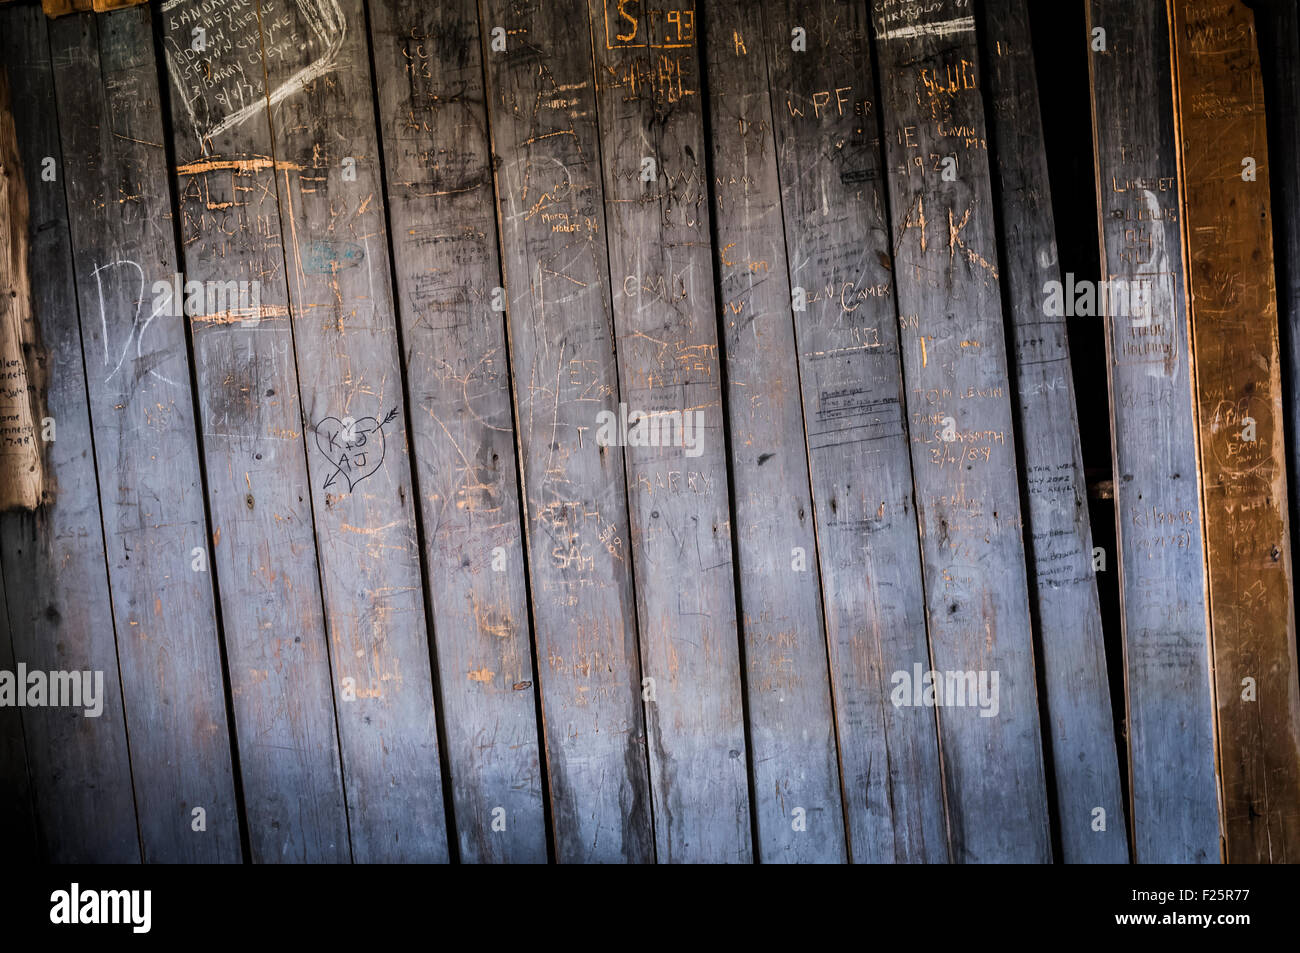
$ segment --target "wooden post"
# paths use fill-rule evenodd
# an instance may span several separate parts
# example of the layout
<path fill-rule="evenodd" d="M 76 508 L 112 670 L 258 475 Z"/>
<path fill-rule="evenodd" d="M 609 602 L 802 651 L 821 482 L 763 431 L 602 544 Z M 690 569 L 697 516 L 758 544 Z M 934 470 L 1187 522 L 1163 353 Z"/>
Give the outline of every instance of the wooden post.
<path fill-rule="evenodd" d="M 1028 520 L 1035 583 L 1030 592 L 1037 611 L 1048 735 L 1054 772 L 1056 824 L 1065 863 L 1127 863 L 1127 829 L 1117 756 L 1073 380 L 1065 313 L 1049 306 L 1048 290 L 1062 279 L 1057 261 L 1054 222 L 1026 0 L 986 0 L 978 7 L 983 50 L 986 54 L 991 142 L 994 152 L 1008 317 L 1012 332 L 1022 464 L 1029 505 Z"/>
<path fill-rule="evenodd" d="M 1205 535 L 1227 861 L 1239 863 L 1292 862 L 1300 859 L 1300 708 L 1287 508 L 1286 463 L 1265 108 L 1254 16 L 1241 1 L 1170 0 L 1179 150 L 1204 507 Z"/>
<path fill-rule="evenodd" d="M 968 4 L 946 0 L 921 7 L 892 0 L 872 0 L 872 14 L 882 79 L 882 105 L 895 250 L 894 264 L 925 579 L 933 668 L 940 673 L 967 673 L 985 686 L 984 703 L 940 707 L 939 719 L 953 857 L 958 862 L 1047 862 L 1051 857 L 1012 416 L 990 178 L 974 21 Z M 914 678 L 895 687 L 904 701 L 909 688 L 921 700 Z"/>
<path fill-rule="evenodd" d="M 1214 758 L 1214 715 L 1208 664 L 1208 628 L 1194 413 L 1192 401 L 1167 27 L 1163 0 L 1088 0 L 1088 35 L 1079 39 L 1089 44 L 1102 268 L 1108 364 L 1125 657 L 1134 860 L 1145 864 L 1219 861 L 1219 813 Z"/>
<path fill-rule="evenodd" d="M 949 857 L 935 710 L 889 702 L 895 672 L 912 673 L 914 662 L 930 669 L 923 587 L 899 341 L 867 8 L 859 3 L 789 0 L 772 8 L 766 18 L 773 120 L 782 185 L 783 209 L 817 531 L 848 823 L 854 859 L 860 862 L 946 862 Z"/>
<path fill-rule="evenodd" d="M 12 655 L 0 668 L 15 673 L 17 661 L 36 671 L 61 670 L 103 672 L 103 711 L 97 719 L 70 708 L 7 709 L 25 737 L 38 857 L 45 862 L 135 863 L 141 860 L 108 579 L 64 189 L 66 169 L 60 145 L 46 20 L 37 7 L 21 6 L 0 11 L 0 59 L 8 66 L 13 120 L 30 209 L 28 265 L 32 281 L 32 310 L 47 364 L 46 411 L 57 427 L 47 450 L 48 475 L 59 490 L 54 502 L 36 513 L 0 513 L 0 563 L 3 569 Z"/>
<path fill-rule="evenodd" d="M 178 263 L 168 190 L 158 78 L 147 6 L 100 16 L 84 13 L 49 24 L 72 245 L 105 538 L 141 843 L 145 862 L 237 862 L 242 859 L 217 623 L 185 328 L 173 294 Z"/>
<path fill-rule="evenodd" d="M 461 862 L 546 862 L 547 847 L 516 457 L 494 197 L 476 3 L 472 0 L 434 4 L 416 0 L 381 0 L 369 6 L 398 300 L 401 311 L 416 479 L 425 533 L 427 586 L 432 607 L 459 856 Z"/>
<path fill-rule="evenodd" d="M 799 396 L 799 380 L 771 110 L 762 7 L 742 0 L 710 0 L 702 5 L 708 86 L 715 256 L 722 314 L 737 559 L 742 610 L 759 859 L 763 862 L 841 862 L 848 856 L 818 570 L 818 551 Z M 847 794 L 866 809 L 865 783 Z M 794 808 L 802 808 L 805 830 L 800 830 Z"/>
<path fill-rule="evenodd" d="M 583 0 L 480 0 L 480 22 L 487 83 L 514 385 L 525 496 L 531 590 L 556 853 L 561 862 L 649 862 L 655 857 L 647 767 L 623 450 L 596 444 L 599 412 L 619 412 L 590 34 Z"/>
<path fill-rule="evenodd" d="M 351 858 L 312 518 L 312 513 L 277 195 L 277 168 L 265 108 L 267 95 L 261 59 L 231 58 L 232 49 L 260 49 L 261 38 L 255 11 L 247 9 L 231 20 L 197 0 L 180 0 L 160 8 L 161 31 L 170 85 L 172 152 L 185 280 L 195 282 L 201 297 L 185 309 L 192 335 L 216 575 L 219 584 L 251 855 L 255 862 L 340 862 Z M 206 302 L 206 289 L 226 288 L 230 282 L 245 290 L 244 300 Z"/>
<path fill-rule="evenodd" d="M 727 465 L 711 258 L 708 189 L 694 4 L 686 1 L 663 17 L 613 0 L 590 0 L 613 310 L 621 397 L 619 424 L 606 429 L 620 442 L 624 405 L 627 419 L 625 460 L 643 675 L 652 686 L 646 709 L 657 854 L 662 862 L 752 862 L 747 764 L 733 571 Z"/>
<path fill-rule="evenodd" d="M 278 163 L 279 206 L 323 600 L 338 702 L 336 707 L 353 855 L 356 862 L 443 862 L 449 857 L 413 488 L 407 441 L 407 417 L 391 285 L 391 269 L 362 0 L 326 4 L 289 7 L 272 16 L 261 8 L 261 38 L 270 96 L 271 145 Z"/>

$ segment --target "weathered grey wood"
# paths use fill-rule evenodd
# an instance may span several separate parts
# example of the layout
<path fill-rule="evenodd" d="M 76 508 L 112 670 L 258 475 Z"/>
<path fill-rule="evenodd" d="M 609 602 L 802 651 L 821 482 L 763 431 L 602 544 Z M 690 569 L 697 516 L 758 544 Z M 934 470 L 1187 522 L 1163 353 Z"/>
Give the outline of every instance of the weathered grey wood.
<path fill-rule="evenodd" d="M 781 180 L 791 287 L 803 299 L 795 310 L 803 399 L 842 767 L 854 859 L 863 862 L 946 862 L 948 850 L 935 711 L 924 707 L 890 705 L 891 674 L 929 660 L 921 563 L 906 422 L 889 236 L 866 7 L 862 3 L 789 0 L 770 9 L 767 16 L 772 105 Z M 806 50 L 792 50 L 792 30 L 805 30 Z"/>
<path fill-rule="evenodd" d="M 0 544 L 13 654 L 0 668 L 12 671 L 19 660 L 34 671 L 100 671 L 104 673 L 103 714 L 87 719 L 80 710 L 51 708 L 5 709 L 21 722 L 28 750 L 28 771 L 35 808 L 38 855 L 49 862 L 138 863 L 140 850 L 126 736 L 100 510 L 64 190 L 66 169 L 60 148 L 46 19 L 38 8 L 22 6 L 0 11 L 0 55 L 9 73 L 18 142 L 30 205 L 29 258 L 34 312 L 46 358 L 46 410 L 55 423 L 55 441 L 46 447 L 46 463 L 54 484 L 54 500 L 36 513 L 0 515 Z M 48 182 L 42 175 L 46 157 L 53 159 L 56 178 Z"/>
<path fill-rule="evenodd" d="M 323 597 L 337 696 L 336 704 L 353 854 L 357 862 L 443 862 L 449 857 L 406 421 L 364 14 L 360 0 L 340 0 L 315 7 L 275 3 L 260 5 L 261 39 L 268 86 L 290 92 L 271 106 L 272 152 L 283 165 L 279 177 L 280 212 Z"/>
<path fill-rule="evenodd" d="M 759 857 L 762 862 L 841 862 L 847 853 L 834 722 L 817 566 L 817 549 L 799 397 L 799 372 L 794 336 L 760 6 L 731 0 L 708 0 L 702 7 L 708 85 L 715 254 L 721 300 L 735 520 Z"/>
<path fill-rule="evenodd" d="M 1178 198 L 1168 31 L 1163 1 L 1089 0 L 1087 43 L 1096 29 L 1104 30 L 1105 50 L 1090 50 L 1103 279 L 1141 283 L 1139 314 L 1114 314 L 1127 295 L 1114 294 L 1116 305 L 1106 323 L 1125 656 L 1134 860 L 1145 863 L 1218 862 L 1220 843 L 1214 748 L 1214 715 L 1207 656 L 1209 643 L 1194 414 L 1189 373 L 1188 330 Z"/>
<path fill-rule="evenodd" d="M 172 139 L 185 278 L 201 282 L 259 282 L 257 301 L 233 302 L 187 311 L 192 332 L 217 580 L 220 591 L 250 848 L 254 862 L 332 862 L 349 860 L 350 852 L 317 563 L 277 199 L 277 164 L 270 141 L 262 60 L 248 51 L 260 47 L 257 9 L 241 3 L 176 0 L 162 5 L 159 25 L 171 80 Z M 195 30 L 205 30 L 207 50 L 194 50 Z"/>
<path fill-rule="evenodd" d="M 21 715 L 19 709 L 7 706 L 0 709 L 0 827 L 10 840 L 7 854 L 16 863 L 37 863 L 36 838 L 37 829 Z M 11 624 L 9 618 L 3 576 L 0 572 L 0 671 L 15 672 Z"/>
<path fill-rule="evenodd" d="M 479 7 L 487 81 L 516 408 L 523 467 L 530 577 L 556 853 L 560 861 L 653 861 L 654 851 L 622 448 L 596 445 L 599 411 L 618 412 L 619 394 L 615 363 L 590 34 L 583 0 L 481 0 Z M 495 30 L 504 31 L 505 50 L 491 49 Z"/>
<path fill-rule="evenodd" d="M 748 777 L 732 556 L 729 495 L 710 241 L 708 188 L 694 2 L 689 0 L 666 12 L 623 0 L 590 0 L 611 283 L 621 397 L 628 416 L 626 468 L 643 676 L 654 681 L 646 711 L 657 853 L 661 862 L 752 862 Z M 638 445 L 638 430 L 650 445 Z"/>
<path fill-rule="evenodd" d="M 1295 212 L 1300 206 L 1300 124 L 1285 119 L 1300 114 L 1300 21 L 1295 0 L 1256 0 L 1251 6 L 1255 13 L 1267 116 L 1279 118 L 1267 123 L 1267 140 L 1273 173 L 1271 180 L 1277 296 L 1285 410 L 1283 418 L 1288 456 L 1289 509 L 1293 566 L 1300 557 L 1300 540 L 1296 539 L 1300 521 L 1300 413 L 1300 291 L 1300 215 Z"/>
<path fill-rule="evenodd" d="M 933 669 L 942 672 L 968 672 L 988 681 L 984 704 L 941 707 L 939 718 L 953 859 L 960 862 L 1043 862 L 1051 859 L 1009 384 L 999 285 L 998 264 L 974 22 L 965 0 L 940 0 L 922 7 L 902 0 L 873 0 L 871 9 L 879 59 L 897 290 L 917 506 L 920 521 Z M 894 689 L 905 702 L 909 684 L 901 682 Z"/>
<path fill-rule="evenodd" d="M 158 295 L 155 281 L 168 288 L 178 267 L 166 180 L 161 107 L 148 8 L 139 7 L 100 16 L 82 14 L 52 22 L 50 29 L 72 247 L 104 530 L 141 845 L 145 862 L 238 862 L 241 854 L 212 576 L 206 569 L 206 524 L 194 420 L 187 344 L 182 316 L 169 313 L 172 294 Z"/>
<path fill-rule="evenodd" d="M 515 445 L 503 301 L 493 307 L 501 275 L 476 2 L 469 0 L 433 5 L 414 0 L 378 0 L 369 6 L 397 292 L 401 312 L 416 480 L 426 537 L 427 585 L 433 613 L 456 834 L 461 862 L 546 862 L 547 848 Z"/>
<path fill-rule="evenodd" d="M 1287 520 L 1286 458 L 1269 186 L 1271 182 L 1263 92 L 1254 16 L 1242 2 L 1171 0 L 1170 9 L 1191 320 L 1216 698 L 1225 860 L 1237 863 L 1285 863 L 1300 859 L 1300 684 L 1297 669 L 1292 567 Z"/>
<path fill-rule="evenodd" d="M 1016 387 L 1021 460 L 1028 502 L 1028 531 L 1034 583 L 1029 592 L 1036 609 L 1045 698 L 1041 700 L 1048 725 L 1056 809 L 1055 825 L 1065 863 L 1128 863 L 1127 829 L 1117 756 L 1079 431 L 1066 318 L 1047 307 L 1049 282 L 1061 282 L 1027 3 L 1023 0 L 986 0 L 977 7 L 990 107 L 989 126 L 998 194 L 998 219 Z"/>

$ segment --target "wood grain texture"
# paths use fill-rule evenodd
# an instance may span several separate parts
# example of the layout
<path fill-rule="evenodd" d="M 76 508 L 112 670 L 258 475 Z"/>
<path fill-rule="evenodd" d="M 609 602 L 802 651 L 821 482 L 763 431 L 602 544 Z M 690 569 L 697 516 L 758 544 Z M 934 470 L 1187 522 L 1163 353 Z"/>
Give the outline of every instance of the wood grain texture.
<path fill-rule="evenodd" d="M 708 84 L 715 257 L 721 304 L 734 511 L 759 859 L 763 862 L 841 862 L 848 856 L 817 564 L 817 545 L 801 414 L 798 359 L 795 345 L 770 101 L 762 13 L 757 5 L 727 0 L 709 0 L 701 5 Z"/>
<path fill-rule="evenodd" d="M 870 36 L 864 4 L 789 0 L 767 13 L 772 108 L 781 179 L 791 286 L 807 300 L 795 315 L 827 630 L 853 859 L 868 862 L 947 862 L 948 849 L 935 710 L 889 703 L 892 674 L 930 660 L 903 385 Z M 794 29 L 805 30 L 806 50 L 792 50 Z"/>
<path fill-rule="evenodd" d="M 695 8 L 689 0 L 668 11 L 622 0 L 590 0 L 614 323 L 621 395 L 628 417 L 625 461 L 643 676 L 655 681 L 646 711 L 657 853 L 660 862 L 752 862 L 748 778 L 734 584 L 726 452 L 710 242 L 708 191 Z"/>
<path fill-rule="evenodd" d="M 261 4 L 261 37 L 268 87 L 290 91 L 269 107 L 273 154 L 282 165 L 278 178 L 280 214 L 323 598 L 336 690 L 336 705 L 353 855 L 356 862 L 443 862 L 449 858 L 407 428 L 364 15 L 360 0 L 330 0 L 315 6 Z"/>
<path fill-rule="evenodd" d="M 953 859 L 958 862 L 1047 862 L 1051 857 L 1013 426 L 979 65 L 971 6 L 964 0 L 944 0 L 922 7 L 899 0 L 873 0 L 871 10 L 881 74 L 881 103 L 894 243 L 895 274 L 933 666 L 935 671 L 967 673 L 985 684 L 985 704 L 940 706 L 939 719 Z"/>
<path fill-rule="evenodd" d="M 50 29 L 72 246 L 110 582 L 141 844 L 145 862 L 239 862 L 241 855 L 212 575 L 204 570 L 207 532 L 190 383 L 189 357 L 182 315 L 169 313 L 172 295 L 158 296 L 155 281 L 169 286 L 178 267 L 166 180 L 161 107 L 148 8 L 134 8 L 103 16 L 81 14 L 51 23 Z M 204 811 L 206 829 L 194 830 L 193 811 Z"/>
<path fill-rule="evenodd" d="M 0 826 L 10 840 L 6 853 L 14 863 L 34 864 L 38 860 L 36 836 L 37 828 L 21 714 L 17 708 L 7 706 L 0 710 Z M 0 571 L 0 671 L 16 672 L 13 650 L 12 627 L 9 616 L 3 575 Z"/>
<path fill-rule="evenodd" d="M 647 762 L 623 452 L 619 446 L 599 446 L 595 439 L 600 411 L 618 413 L 619 393 L 615 357 L 590 34 L 584 0 L 480 0 L 480 6 L 516 410 L 523 472 L 531 591 L 556 854 L 561 862 L 649 862 L 655 858 Z M 493 31 L 499 30 L 506 49 L 492 50 Z"/>
<path fill-rule="evenodd" d="M 1087 502 L 1087 494 L 1065 315 L 1049 313 L 1044 288 L 1062 280 L 1056 252 L 1055 227 L 1026 0 L 986 0 L 978 6 L 982 46 L 986 56 L 990 143 L 993 147 L 1008 323 L 1011 329 L 1022 466 L 1028 501 L 1028 529 L 1034 584 L 1029 592 L 1036 608 L 1047 720 L 1055 790 L 1055 822 L 1065 863 L 1127 863 L 1127 830 L 1119 770 Z"/>
<path fill-rule="evenodd" d="M 185 277 L 196 282 L 259 282 L 256 303 L 248 283 L 244 301 L 215 301 L 187 311 L 192 334 L 216 576 L 219 585 L 251 856 L 253 862 L 339 862 L 351 857 L 320 590 L 277 195 L 277 170 L 264 106 L 267 96 L 261 58 L 246 51 L 260 47 L 256 10 L 243 5 L 179 0 L 162 5 L 158 21 L 169 74 L 175 180 Z M 209 50 L 194 50 L 195 30 L 205 30 Z"/>
<path fill-rule="evenodd" d="M 475 0 L 433 5 L 413 0 L 382 0 L 370 4 L 370 25 L 379 102 L 390 227 L 405 350 L 404 362 L 412 414 L 410 429 L 427 550 L 426 586 L 432 605 L 459 856 L 462 862 L 546 862 L 547 848 L 516 457 L 503 300 L 493 306 L 501 276 L 477 11 Z M 504 830 L 495 825 L 497 808 L 504 809 Z"/>
<path fill-rule="evenodd" d="M 1130 296 L 1117 293 L 1106 326 L 1125 658 L 1134 861 L 1144 863 L 1215 862 L 1219 861 L 1219 814 L 1214 755 L 1214 715 L 1208 664 L 1208 628 L 1194 409 L 1192 398 L 1167 25 L 1163 2 L 1089 0 L 1087 43 L 1095 29 L 1103 29 L 1106 49 L 1090 51 L 1103 280 L 1140 286 L 1139 308 L 1119 307 Z"/>
<path fill-rule="evenodd" d="M 54 503 L 34 513 L 0 515 L 0 545 L 14 662 L 38 671 L 96 671 L 104 673 L 104 708 L 99 718 L 87 718 L 77 709 L 35 708 L 8 710 L 21 724 L 28 751 L 28 774 L 34 803 L 38 857 L 49 862 L 135 863 L 141 860 L 103 536 L 63 179 L 66 174 L 55 117 L 55 90 L 45 16 L 34 7 L 15 7 L 0 12 L 0 53 L 9 73 L 19 148 L 30 201 L 29 265 L 32 273 L 33 309 L 47 363 L 46 411 L 56 422 L 56 438 L 46 451 L 49 473 L 57 492 Z M 49 182 L 42 177 L 46 157 L 53 159 L 57 178 Z"/>
<path fill-rule="evenodd" d="M 1225 858 L 1232 863 L 1293 862 L 1300 858 L 1300 705 L 1287 508 L 1286 463 L 1265 108 L 1254 16 L 1241 2 L 1170 0 L 1170 14 L 1194 365 L 1217 712 L 1219 767 L 1223 795 Z"/>

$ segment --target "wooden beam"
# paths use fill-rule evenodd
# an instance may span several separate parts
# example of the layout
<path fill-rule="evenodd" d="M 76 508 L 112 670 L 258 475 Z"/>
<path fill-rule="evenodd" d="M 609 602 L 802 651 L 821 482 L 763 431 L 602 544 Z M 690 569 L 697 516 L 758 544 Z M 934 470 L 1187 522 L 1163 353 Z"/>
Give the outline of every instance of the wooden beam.
<path fill-rule="evenodd" d="M 530 579 L 556 854 L 561 862 L 646 862 L 655 859 L 650 796 L 622 448 L 596 444 L 597 413 L 619 411 L 590 33 L 582 0 L 480 0 L 480 20 L 488 94 L 516 410 L 523 472 Z"/>
<path fill-rule="evenodd" d="M 1204 509 L 1205 535 L 1227 861 L 1236 863 L 1293 862 L 1300 858 L 1300 706 L 1287 508 L 1286 463 L 1265 108 L 1254 15 L 1241 1 L 1169 0 L 1177 119 Z"/>
<path fill-rule="evenodd" d="M 272 17 L 260 12 L 263 57 L 270 94 L 271 147 L 278 163 L 279 206 L 313 508 L 322 591 L 337 695 L 337 715 L 353 855 L 356 862 L 443 862 L 449 857 L 413 488 L 407 441 L 407 416 L 391 286 L 391 270 L 362 0 L 342 0 L 321 8 L 321 18 L 295 5 Z"/>
<path fill-rule="evenodd" d="M 818 550 L 799 395 L 799 380 L 771 110 L 763 14 L 759 5 L 732 0 L 710 0 L 701 6 L 707 67 L 715 256 L 722 316 L 737 559 L 743 623 L 758 853 L 761 862 L 842 862 L 848 854 L 817 560 Z M 866 792 L 855 789 L 848 794 L 865 808 Z"/>
<path fill-rule="evenodd" d="M 789 0 L 770 9 L 766 19 L 770 82 L 791 285 L 800 301 L 794 304 L 807 438 L 847 812 L 855 862 L 946 862 L 949 855 L 935 711 L 931 708 L 893 705 L 889 701 L 892 674 L 930 660 L 903 382 L 869 25 L 864 4 Z M 796 31 L 803 30 L 804 44 L 794 50 Z"/>
<path fill-rule="evenodd" d="M 103 712 L 94 719 L 73 708 L 27 708 L 12 711 L 25 737 L 39 857 L 46 862 L 137 863 L 141 857 L 126 735 L 91 427 L 64 184 L 67 171 L 59 140 L 47 22 L 37 7 L 21 6 L 0 12 L 0 59 L 7 63 L 18 146 L 30 207 L 28 262 L 32 278 L 32 307 L 47 365 L 46 410 L 57 426 L 47 450 L 48 471 L 59 491 L 53 503 L 32 514 L 0 514 L 0 553 L 12 640 L 13 660 L 37 671 L 96 671 L 104 674 Z"/>
<path fill-rule="evenodd" d="M 77 290 L 104 529 L 142 851 L 145 862 L 237 862 L 242 859 L 212 575 L 207 569 L 207 533 L 185 327 L 173 291 L 178 264 L 167 183 L 161 107 L 149 11 L 145 6 L 101 16 L 86 13 L 49 24 Z"/>
<path fill-rule="evenodd" d="M 1079 39 L 1089 44 L 1103 280 L 1108 283 L 1106 328 L 1125 657 L 1134 860 L 1145 864 L 1219 861 L 1219 812 L 1214 753 L 1214 714 L 1208 665 L 1208 627 L 1195 421 L 1192 399 L 1167 26 L 1163 0 L 1088 0 L 1088 35 Z"/>
<path fill-rule="evenodd" d="M 938 672 L 970 672 L 985 685 L 984 704 L 940 707 L 939 718 L 953 859 L 959 862 L 1045 862 L 1051 858 L 1015 449 L 990 179 L 974 20 L 962 0 L 944 0 L 921 7 L 892 0 L 872 0 L 872 21 L 879 56 L 897 292 L 933 667 Z M 914 685 L 904 680 L 895 689 L 903 700 Z M 1017 825 L 991 824 L 990 818 L 1013 818 Z"/>
<path fill-rule="evenodd" d="M 588 0 L 594 54 L 610 275 L 621 399 L 628 417 L 625 459 L 643 677 L 654 680 L 646 709 L 657 854 L 662 862 L 752 862 L 748 780 L 731 541 L 730 504 L 711 256 L 708 188 L 694 3 L 686 0 L 666 14 L 617 0 Z"/>
<path fill-rule="evenodd" d="M 547 846 L 515 446 L 498 243 L 477 9 L 475 0 L 430 4 L 417 0 L 380 0 L 369 5 L 393 251 L 411 411 L 410 428 L 426 546 L 426 584 L 432 607 L 459 856 L 461 862 L 546 862 Z"/>
<path fill-rule="evenodd" d="M 1062 278 L 1057 260 L 1053 211 L 1026 0 L 985 0 L 979 7 L 979 29 L 988 67 L 986 88 L 991 106 L 989 127 L 996 177 L 1004 284 L 1011 332 L 1022 465 L 1028 501 L 1028 529 L 1034 581 L 1030 591 L 1038 623 L 1045 710 L 1055 789 L 1055 823 L 1065 863 L 1127 863 L 1128 855 L 1126 816 L 1120 780 L 1098 592 L 1093 567 L 1093 547 L 1065 314 L 1051 312 L 1045 290 Z"/>
<path fill-rule="evenodd" d="M 160 11 L 160 28 L 170 81 L 171 141 L 185 279 L 201 283 L 245 282 L 246 299 L 187 309 L 193 347 L 216 574 L 220 591 L 251 858 L 255 862 L 340 862 L 351 857 L 312 519 L 312 509 L 277 194 L 279 176 L 265 109 L 267 94 L 260 58 L 246 64 L 233 49 L 260 48 L 261 37 L 254 9 L 230 18 L 197 0 L 181 0 Z M 196 29 L 203 29 L 210 52 L 195 51 Z"/>

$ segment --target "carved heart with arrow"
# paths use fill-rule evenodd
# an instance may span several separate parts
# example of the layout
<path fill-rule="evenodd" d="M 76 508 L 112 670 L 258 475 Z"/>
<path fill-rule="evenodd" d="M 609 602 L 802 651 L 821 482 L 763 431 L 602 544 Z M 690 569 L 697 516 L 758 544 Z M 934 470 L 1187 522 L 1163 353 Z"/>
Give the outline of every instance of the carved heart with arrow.
<path fill-rule="evenodd" d="M 341 419 L 328 416 L 315 425 L 316 445 L 333 466 L 323 485 L 323 489 L 340 488 L 345 481 L 350 493 L 358 483 L 377 471 L 385 457 L 385 436 L 382 428 L 397 417 L 397 409 L 393 408 L 382 422 L 372 416 L 360 418 L 345 417 Z"/>

